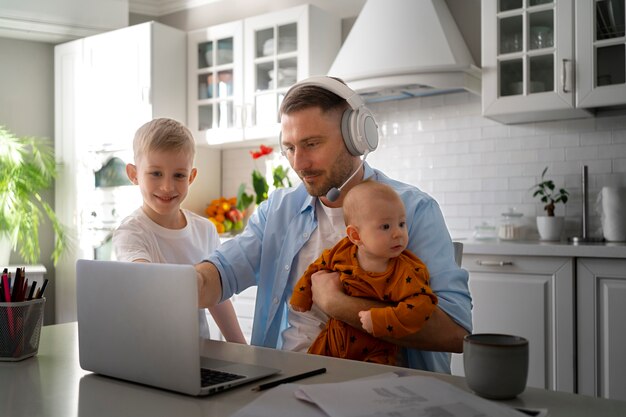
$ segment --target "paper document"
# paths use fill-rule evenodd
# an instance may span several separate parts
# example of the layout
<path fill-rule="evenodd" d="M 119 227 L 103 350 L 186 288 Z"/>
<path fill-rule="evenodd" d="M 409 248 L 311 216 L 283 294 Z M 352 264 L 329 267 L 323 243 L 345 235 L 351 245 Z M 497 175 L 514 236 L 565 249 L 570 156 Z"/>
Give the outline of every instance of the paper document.
<path fill-rule="evenodd" d="M 284 384 L 268 390 L 234 414 L 233 417 L 272 417 L 286 415 L 309 417 L 454 417 L 529 417 L 545 417 L 549 414 L 546 409 L 536 410 L 526 410 L 522 413 L 508 406 L 484 399 L 432 377 L 416 376 L 404 376 L 400 373 L 387 373 L 366 378 L 337 383 L 316 384 L 308 385 Z"/>
<path fill-rule="evenodd" d="M 409 377 L 359 380 L 337 383 L 306 385 L 299 386 L 296 391 L 296 396 L 307 399 L 318 406 L 330 417 L 446 417 L 451 416 L 466 417 L 522 417 L 526 415 L 506 406 L 486 400 L 432 377 L 416 376 Z"/>

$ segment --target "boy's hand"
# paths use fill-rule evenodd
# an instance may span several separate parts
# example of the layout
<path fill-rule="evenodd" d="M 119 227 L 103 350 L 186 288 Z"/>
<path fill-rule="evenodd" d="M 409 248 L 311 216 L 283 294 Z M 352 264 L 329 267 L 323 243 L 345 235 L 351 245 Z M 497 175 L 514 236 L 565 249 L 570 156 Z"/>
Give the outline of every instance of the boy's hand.
<path fill-rule="evenodd" d="M 372 322 L 371 313 L 369 310 L 367 310 L 359 312 L 359 316 L 363 329 L 367 332 L 371 334 L 373 333 L 373 326 Z"/>

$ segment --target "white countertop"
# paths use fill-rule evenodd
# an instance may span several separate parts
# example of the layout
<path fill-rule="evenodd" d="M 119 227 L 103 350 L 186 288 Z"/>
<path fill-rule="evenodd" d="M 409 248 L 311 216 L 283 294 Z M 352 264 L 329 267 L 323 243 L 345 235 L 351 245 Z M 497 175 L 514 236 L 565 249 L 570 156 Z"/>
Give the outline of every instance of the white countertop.
<path fill-rule="evenodd" d="M 540 256 L 573 257 L 614 258 L 626 258 L 626 242 L 585 243 L 581 244 L 573 244 L 566 241 L 555 242 L 533 241 L 516 241 L 488 240 L 470 240 L 458 239 L 464 245 L 463 253 L 469 255 L 501 255 Z"/>
<path fill-rule="evenodd" d="M 46 326 L 42 329 L 39 355 L 17 363 L 0 362 L 0 416 L 85 417 L 122 415 L 135 416 L 228 416 L 262 394 L 251 391 L 251 386 L 247 385 L 210 397 L 195 398 L 90 374 L 80 368 L 78 358 L 77 327 L 75 323 Z M 328 373 L 299 381 L 304 384 L 342 381 L 389 372 L 399 368 L 354 361 L 212 341 L 205 341 L 202 349 L 210 348 L 215 356 L 228 360 L 242 360 L 281 368 L 283 373 L 267 380 L 298 373 L 319 367 L 326 367 Z M 626 415 L 626 402 L 601 399 L 528 387 L 517 399 L 499 402 L 507 405 L 531 408 L 548 408 L 551 417 L 621 416 Z M 433 376 L 467 391 L 464 378 L 401 368 L 406 372 L 416 375 Z"/>

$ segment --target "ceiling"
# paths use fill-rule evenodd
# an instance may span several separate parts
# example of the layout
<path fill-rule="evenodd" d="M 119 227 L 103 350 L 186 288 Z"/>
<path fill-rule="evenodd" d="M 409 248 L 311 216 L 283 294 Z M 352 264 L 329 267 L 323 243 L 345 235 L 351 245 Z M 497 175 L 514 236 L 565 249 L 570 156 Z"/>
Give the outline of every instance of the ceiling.
<path fill-rule="evenodd" d="M 215 7 L 227 6 L 231 0 L 129 0 L 129 12 L 148 16 L 157 17 L 213 3 L 217 3 Z M 341 18 L 357 16 L 366 0 L 304 0 L 302 1 L 291 1 L 291 3 L 310 3 L 334 13 Z M 246 0 L 258 7 L 258 3 L 266 3 L 270 4 L 277 3 L 275 0 Z"/>

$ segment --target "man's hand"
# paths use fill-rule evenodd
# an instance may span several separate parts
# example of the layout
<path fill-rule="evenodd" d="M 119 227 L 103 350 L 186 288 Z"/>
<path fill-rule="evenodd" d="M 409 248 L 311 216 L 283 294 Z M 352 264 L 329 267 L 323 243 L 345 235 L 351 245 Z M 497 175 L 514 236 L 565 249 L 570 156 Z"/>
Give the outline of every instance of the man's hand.
<path fill-rule="evenodd" d="M 333 305 L 341 302 L 342 298 L 347 297 L 343 290 L 339 277 L 341 276 L 338 272 L 326 271 L 319 271 L 311 275 L 311 288 L 313 296 L 313 303 L 315 304 L 323 311 L 327 314 L 332 316 L 330 311 Z"/>
<path fill-rule="evenodd" d="M 367 310 L 359 312 L 359 316 L 363 329 L 370 334 L 374 333 L 373 332 L 373 325 L 371 315 L 371 311 Z"/>

